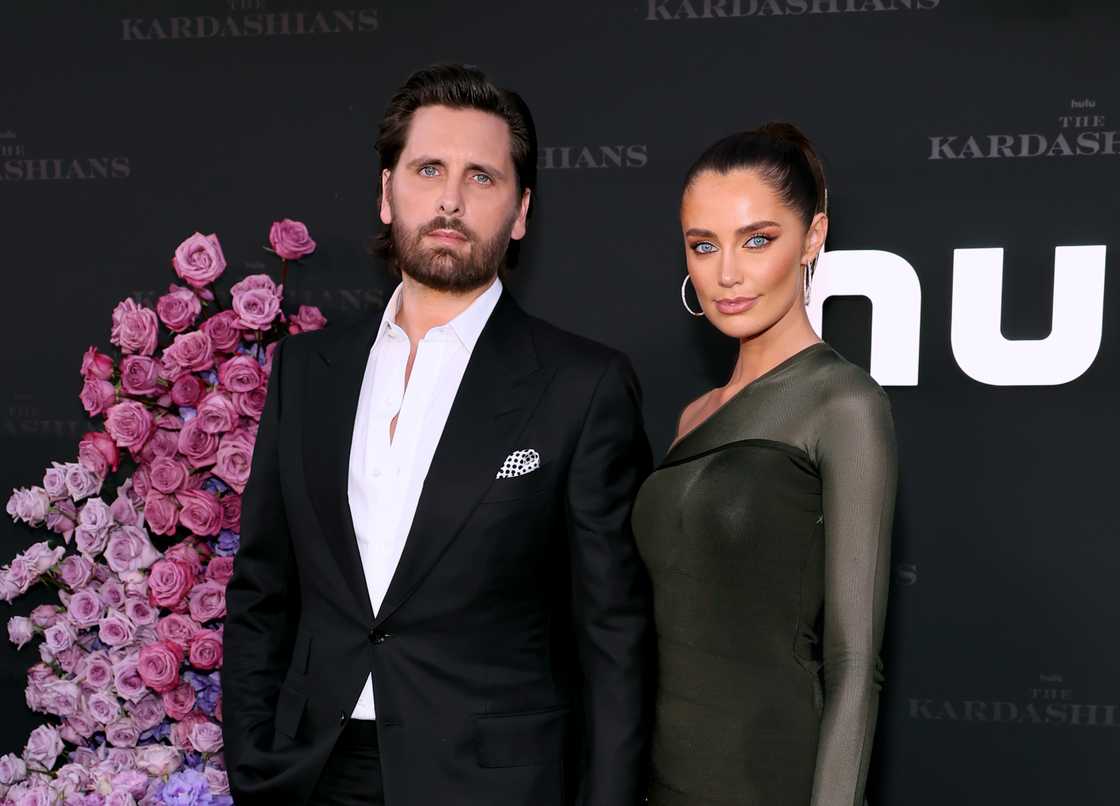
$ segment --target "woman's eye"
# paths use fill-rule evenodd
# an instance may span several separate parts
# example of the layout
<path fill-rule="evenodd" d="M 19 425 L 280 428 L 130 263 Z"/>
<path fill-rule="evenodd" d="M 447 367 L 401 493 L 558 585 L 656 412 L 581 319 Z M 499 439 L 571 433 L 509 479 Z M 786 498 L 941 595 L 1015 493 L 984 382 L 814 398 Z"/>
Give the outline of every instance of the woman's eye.
<path fill-rule="evenodd" d="M 692 245 L 693 251 L 699 254 L 708 254 L 717 251 L 715 246 L 711 243 L 706 241 L 698 242 Z"/>
<path fill-rule="evenodd" d="M 438 175 L 438 170 L 435 166 L 431 165 L 425 165 L 419 170 L 420 175 L 427 177 L 433 177 Z"/>
<path fill-rule="evenodd" d="M 764 235 L 759 234 L 753 236 L 747 240 L 745 245 L 750 248 L 760 248 L 767 245 L 772 239 Z"/>
<path fill-rule="evenodd" d="M 479 173 L 473 176 L 474 181 L 478 184 L 483 185 L 488 185 L 492 184 L 492 179 L 488 175 Z"/>

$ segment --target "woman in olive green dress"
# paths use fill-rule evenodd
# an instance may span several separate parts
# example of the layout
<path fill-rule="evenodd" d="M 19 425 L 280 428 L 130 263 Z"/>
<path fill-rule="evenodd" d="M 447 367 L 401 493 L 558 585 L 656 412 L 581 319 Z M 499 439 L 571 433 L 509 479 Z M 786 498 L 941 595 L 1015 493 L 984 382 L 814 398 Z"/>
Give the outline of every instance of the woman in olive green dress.
<path fill-rule="evenodd" d="M 685 306 L 740 344 L 729 381 L 686 406 L 680 418 L 677 440 L 638 494 L 634 512 L 635 537 L 653 578 L 658 644 L 659 682 L 648 798 L 652 806 L 861 806 L 882 676 L 879 655 L 887 594 L 890 538 L 896 483 L 895 441 L 888 397 L 867 373 L 840 356 L 812 330 L 805 308 L 813 269 L 827 234 L 827 194 L 821 165 L 807 139 L 791 124 L 773 124 L 723 139 L 704 152 L 688 174 L 680 207 L 687 269 Z"/>

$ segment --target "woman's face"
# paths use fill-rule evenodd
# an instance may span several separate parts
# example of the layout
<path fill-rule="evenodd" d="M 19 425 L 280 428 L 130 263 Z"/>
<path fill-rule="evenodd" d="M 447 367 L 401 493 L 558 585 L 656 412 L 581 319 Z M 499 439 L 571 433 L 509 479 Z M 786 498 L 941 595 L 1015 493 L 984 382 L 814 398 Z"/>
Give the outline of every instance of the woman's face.
<path fill-rule="evenodd" d="M 723 174 L 707 170 L 696 176 L 682 197 L 681 218 L 688 272 L 705 315 L 722 333 L 740 339 L 756 337 L 789 316 L 804 316 L 803 266 L 817 255 L 827 233 L 827 218 L 818 212 L 808 230 L 797 212 L 786 206 L 755 170 L 742 169 Z"/>

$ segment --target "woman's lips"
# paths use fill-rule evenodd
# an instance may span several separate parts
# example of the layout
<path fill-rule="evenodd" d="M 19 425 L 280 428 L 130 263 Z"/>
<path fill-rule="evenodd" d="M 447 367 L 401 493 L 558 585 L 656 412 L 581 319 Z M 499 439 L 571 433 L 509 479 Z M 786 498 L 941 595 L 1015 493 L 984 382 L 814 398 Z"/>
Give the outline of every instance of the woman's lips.
<path fill-rule="evenodd" d="M 760 297 L 756 296 L 752 297 L 738 297 L 730 299 L 721 299 L 714 302 L 717 308 L 723 315 L 732 315 L 742 313 L 749 310 L 756 304 Z"/>

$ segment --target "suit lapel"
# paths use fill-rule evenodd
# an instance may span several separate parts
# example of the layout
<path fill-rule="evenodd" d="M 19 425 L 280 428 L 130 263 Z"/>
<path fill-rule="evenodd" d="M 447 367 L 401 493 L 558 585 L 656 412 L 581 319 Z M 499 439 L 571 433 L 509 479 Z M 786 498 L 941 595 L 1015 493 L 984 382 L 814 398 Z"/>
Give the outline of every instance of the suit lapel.
<path fill-rule="evenodd" d="M 361 388 L 369 355 L 380 324 L 380 316 L 371 316 L 366 320 L 341 328 L 336 339 L 320 348 L 319 360 L 311 359 L 305 394 L 306 430 L 303 446 L 306 479 L 315 511 L 322 526 L 326 542 L 346 582 L 365 613 L 367 624 L 374 619 L 348 500 L 348 475 L 353 431 Z"/>
<path fill-rule="evenodd" d="M 416 512 L 397 568 L 374 624 L 383 623 L 411 594 L 455 538 L 496 475 L 536 405 L 552 373 L 539 368 L 526 317 L 508 292 L 503 292 L 472 353 L 422 489 Z"/>

